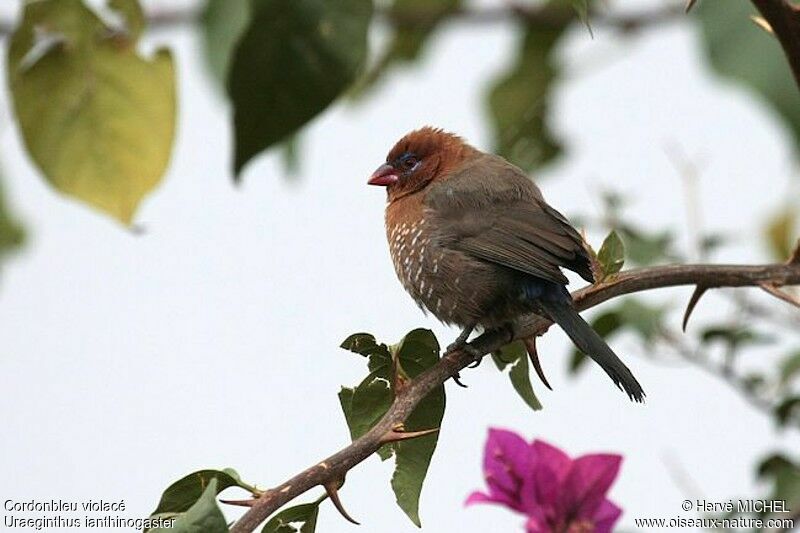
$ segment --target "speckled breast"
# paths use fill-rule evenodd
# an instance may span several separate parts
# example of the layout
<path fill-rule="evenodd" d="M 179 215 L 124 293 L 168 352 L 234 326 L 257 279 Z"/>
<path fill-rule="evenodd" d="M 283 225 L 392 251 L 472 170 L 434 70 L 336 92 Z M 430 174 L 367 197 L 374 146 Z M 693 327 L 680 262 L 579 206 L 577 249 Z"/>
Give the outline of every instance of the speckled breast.
<path fill-rule="evenodd" d="M 397 275 L 406 290 L 423 310 L 429 311 L 445 323 L 463 325 L 479 320 L 481 313 L 482 299 L 459 270 L 463 265 L 462 253 L 442 247 L 434 227 L 426 218 L 422 210 L 403 208 L 408 206 L 401 206 L 387 208 L 386 229 L 390 253 Z M 413 214 L 418 216 L 407 216 Z"/>

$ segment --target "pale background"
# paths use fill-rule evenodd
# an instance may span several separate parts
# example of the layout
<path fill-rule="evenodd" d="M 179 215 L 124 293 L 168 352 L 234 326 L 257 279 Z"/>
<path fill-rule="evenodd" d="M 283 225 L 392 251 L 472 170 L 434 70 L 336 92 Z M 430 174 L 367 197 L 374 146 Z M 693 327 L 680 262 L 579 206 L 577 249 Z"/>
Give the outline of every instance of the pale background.
<path fill-rule="evenodd" d="M 362 359 L 336 348 L 349 333 L 366 330 L 391 343 L 416 326 L 430 327 L 448 343 L 457 333 L 423 316 L 395 279 L 383 236 L 384 191 L 364 184 L 399 135 L 426 123 L 457 131 L 482 149 L 491 147 L 482 109 L 485 83 L 503 69 L 516 42 L 507 25 L 450 25 L 435 39 L 420 67 L 396 74 L 363 106 L 338 105 L 314 122 L 303 138 L 300 176 L 288 181 L 276 155 L 261 157 L 246 169 L 242 188 L 231 186 L 229 110 L 206 76 L 197 33 L 186 27 L 151 34 L 147 44 L 166 42 L 175 51 L 180 79 L 180 124 L 173 162 L 161 188 L 146 201 L 136 220 L 146 233 L 133 235 L 110 220 L 53 192 L 24 156 L 3 95 L 1 145 L 9 200 L 30 231 L 27 247 L 3 265 L 0 287 L 1 499 L 125 499 L 129 516 L 147 516 L 168 483 L 198 468 L 235 467 L 248 482 L 267 488 L 347 444 L 348 436 L 336 397 L 340 384 L 355 385 L 366 373 Z M 570 70 L 552 110 L 557 131 L 572 144 L 569 156 L 539 176 L 547 200 L 567 214 L 600 214 L 599 192 L 607 185 L 636 196 L 630 216 L 647 228 L 674 227 L 686 245 L 682 184 L 664 148 L 672 143 L 706 161 L 700 189 L 706 229 L 732 233 L 738 240 L 715 259 L 736 263 L 766 260 L 756 227 L 783 200 L 795 173 L 786 130 L 747 94 L 710 77 L 698 53 L 698 34 L 690 25 L 673 25 L 626 40 L 596 27 L 594 40 L 576 30 L 563 53 Z M 752 475 L 755 460 L 769 451 L 798 449 L 797 434 L 775 435 L 772 421 L 755 412 L 730 389 L 690 366 L 649 363 L 632 337 L 613 341 L 649 393 L 646 406 L 633 405 L 593 366 L 576 380 L 566 376 L 567 339 L 556 330 L 540 341 L 543 363 L 556 392 L 534 385 L 546 409 L 531 413 L 489 363 L 463 374 L 468 390 L 448 385 L 448 407 L 439 443 L 422 496 L 421 513 L 425 532 L 521 531 L 523 518 L 499 507 L 462 507 L 468 493 L 483 486 L 480 463 L 487 427 L 499 426 L 553 442 L 572 454 L 618 450 L 626 460 L 611 497 L 625 509 L 621 525 L 632 529 L 633 517 L 694 517 L 679 510 L 683 498 L 717 500 L 762 494 Z M 395 505 L 388 483 L 392 467 L 373 457 L 350 474 L 341 495 L 350 512 L 365 525 L 356 530 L 325 503 L 318 528 L 321 533 L 417 531 Z M 720 315 L 724 299 L 707 298 L 700 304 L 694 326 Z M 657 295 L 680 308 L 691 292 L 683 289 Z M 768 349 L 747 359 L 753 366 L 778 354 Z M 11 3 L 1 13 L 14 14 Z"/>

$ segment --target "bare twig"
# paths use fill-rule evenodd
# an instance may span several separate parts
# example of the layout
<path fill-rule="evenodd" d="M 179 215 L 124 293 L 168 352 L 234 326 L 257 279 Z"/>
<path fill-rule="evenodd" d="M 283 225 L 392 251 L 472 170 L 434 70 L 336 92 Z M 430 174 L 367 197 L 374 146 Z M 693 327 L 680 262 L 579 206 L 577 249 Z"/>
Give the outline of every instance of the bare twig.
<path fill-rule="evenodd" d="M 372 429 L 343 449 L 263 494 L 232 527 L 232 533 L 250 533 L 263 521 L 282 506 L 313 487 L 327 484 L 343 478 L 344 474 L 376 452 L 385 442 L 386 436 L 400 426 L 423 398 L 473 361 L 472 355 L 457 351 L 445 355 L 438 363 L 415 378 L 407 382 L 403 390 L 399 392 L 385 415 Z M 697 265 L 675 265 L 633 270 L 621 273 L 611 280 L 576 291 L 573 295 L 577 309 L 584 310 L 616 297 L 631 293 L 660 288 L 687 285 L 702 285 L 710 288 L 770 285 L 781 286 L 800 284 L 800 264 L 780 264 L 757 266 Z M 513 340 L 539 335 L 550 326 L 550 321 L 535 315 L 525 315 L 514 326 L 512 335 L 506 331 L 493 331 L 482 334 L 470 344 L 482 354 L 491 353 Z"/>
<path fill-rule="evenodd" d="M 771 284 L 765 283 L 760 285 L 761 289 L 775 297 L 788 303 L 796 307 L 800 308 L 800 299 L 793 295 Z"/>
<path fill-rule="evenodd" d="M 782 46 L 795 78 L 796 83 L 800 88 L 800 7 L 794 5 L 788 0 L 751 0 L 761 14 Z"/>

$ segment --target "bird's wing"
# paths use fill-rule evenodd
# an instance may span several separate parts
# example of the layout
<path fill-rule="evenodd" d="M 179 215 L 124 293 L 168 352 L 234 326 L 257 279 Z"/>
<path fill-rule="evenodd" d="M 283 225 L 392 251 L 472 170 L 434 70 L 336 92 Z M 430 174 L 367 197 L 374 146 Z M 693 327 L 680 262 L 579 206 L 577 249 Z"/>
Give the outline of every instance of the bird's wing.
<path fill-rule="evenodd" d="M 431 187 L 425 198 L 426 206 L 437 221 L 438 234 L 444 245 L 452 247 L 481 260 L 495 263 L 560 284 L 565 284 L 569 281 L 560 270 L 561 266 L 573 270 L 589 281 L 593 280 L 589 259 L 581 237 L 564 216 L 547 204 L 534 184 L 517 168 L 494 156 L 482 155 Z"/>

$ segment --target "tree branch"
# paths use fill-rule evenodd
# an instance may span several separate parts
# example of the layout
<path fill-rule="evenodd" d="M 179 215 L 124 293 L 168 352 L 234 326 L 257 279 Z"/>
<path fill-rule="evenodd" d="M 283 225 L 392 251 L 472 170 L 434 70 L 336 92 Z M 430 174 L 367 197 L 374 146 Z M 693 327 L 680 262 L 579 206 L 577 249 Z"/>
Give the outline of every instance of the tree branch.
<path fill-rule="evenodd" d="M 446 355 L 435 365 L 406 384 L 382 419 L 369 431 L 346 447 L 274 488 L 266 491 L 232 527 L 231 533 L 249 533 L 283 505 L 316 486 L 324 486 L 332 481 L 344 479 L 347 472 L 373 454 L 412 412 L 418 403 L 432 391 L 473 361 L 470 355 L 458 351 Z M 756 266 L 716 265 L 674 265 L 633 270 L 624 272 L 601 284 L 589 286 L 573 293 L 576 307 L 582 311 L 619 296 L 653 289 L 685 285 L 701 285 L 709 288 L 753 286 L 758 287 L 765 284 L 772 286 L 800 285 L 800 263 Z M 470 344 L 482 354 L 491 353 L 511 341 L 543 334 L 552 322 L 536 315 L 526 315 L 515 324 L 513 335 L 497 331 L 484 333 Z"/>
<path fill-rule="evenodd" d="M 800 89 L 800 7 L 794 5 L 788 0 L 752 0 L 752 2 L 770 26 L 774 34 L 778 39 L 790 64 L 796 83 Z"/>

